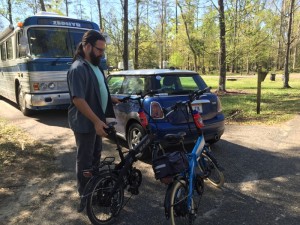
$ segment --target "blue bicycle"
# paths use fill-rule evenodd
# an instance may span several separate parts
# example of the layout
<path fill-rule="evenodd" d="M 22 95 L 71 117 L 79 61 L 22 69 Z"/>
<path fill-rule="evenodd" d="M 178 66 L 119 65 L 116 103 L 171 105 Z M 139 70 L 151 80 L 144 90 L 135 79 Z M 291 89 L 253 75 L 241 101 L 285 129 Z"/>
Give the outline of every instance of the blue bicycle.
<path fill-rule="evenodd" d="M 174 152 L 168 155 L 162 160 L 156 160 L 153 165 L 156 178 L 160 178 L 162 182 L 168 184 L 168 188 L 166 192 L 164 205 L 166 218 L 170 220 L 170 225 L 189 224 L 189 225 L 194 224 L 197 212 L 204 188 L 204 184 L 203 180 L 208 179 L 214 186 L 221 187 L 224 183 L 224 176 L 221 168 L 214 157 L 212 156 L 209 145 L 206 144 L 201 129 L 203 125 L 201 117 L 197 111 L 193 110 L 191 102 L 199 96 L 206 92 L 208 88 L 193 92 L 189 97 L 189 101 L 178 102 L 173 106 L 171 111 L 182 110 L 187 115 L 191 114 L 194 122 L 199 132 L 199 135 L 195 145 L 191 153 L 187 153 L 183 144 L 185 133 L 175 135 L 171 135 L 174 142 L 181 142 L 184 154 L 182 152 Z M 187 119 L 187 123 L 188 125 L 189 117 Z"/>

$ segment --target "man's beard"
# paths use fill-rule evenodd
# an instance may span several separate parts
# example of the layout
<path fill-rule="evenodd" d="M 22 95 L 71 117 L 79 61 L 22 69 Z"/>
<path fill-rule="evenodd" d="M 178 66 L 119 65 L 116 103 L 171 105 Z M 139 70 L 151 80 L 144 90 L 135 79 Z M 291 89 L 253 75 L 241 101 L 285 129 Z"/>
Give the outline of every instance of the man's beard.
<path fill-rule="evenodd" d="M 98 57 L 95 55 L 93 51 L 90 52 L 90 57 L 91 63 L 95 66 L 99 66 L 100 62 L 102 56 L 98 56 Z"/>

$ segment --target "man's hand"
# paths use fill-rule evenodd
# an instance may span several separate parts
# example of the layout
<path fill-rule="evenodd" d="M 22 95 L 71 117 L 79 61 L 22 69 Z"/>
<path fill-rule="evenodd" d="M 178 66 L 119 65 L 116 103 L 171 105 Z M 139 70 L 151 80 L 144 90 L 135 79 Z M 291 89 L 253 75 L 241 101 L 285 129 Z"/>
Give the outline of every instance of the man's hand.
<path fill-rule="evenodd" d="M 121 102 L 118 98 L 114 97 L 111 96 L 112 103 L 117 104 L 121 103 Z"/>
<path fill-rule="evenodd" d="M 105 131 L 104 128 L 108 128 L 108 127 L 103 121 L 99 120 L 94 124 L 94 125 L 97 136 L 98 135 L 102 137 L 106 137 L 108 135 Z"/>
<path fill-rule="evenodd" d="M 86 99 L 80 98 L 75 98 L 77 97 L 73 98 L 73 102 L 80 112 L 91 121 L 94 125 L 95 130 L 97 135 L 102 136 L 100 137 L 105 137 L 108 135 L 104 130 L 104 128 L 108 128 L 108 126 L 102 121 L 98 118 L 96 114 L 92 111 L 90 107 L 85 100 Z"/>

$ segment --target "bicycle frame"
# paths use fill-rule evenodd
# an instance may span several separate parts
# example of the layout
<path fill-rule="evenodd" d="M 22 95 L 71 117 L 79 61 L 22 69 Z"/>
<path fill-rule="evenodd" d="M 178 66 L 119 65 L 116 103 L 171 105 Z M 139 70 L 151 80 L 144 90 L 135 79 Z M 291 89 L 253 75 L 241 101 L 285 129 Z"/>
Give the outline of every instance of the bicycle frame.
<path fill-rule="evenodd" d="M 191 153 L 186 153 L 188 157 L 189 163 L 188 173 L 184 172 L 178 176 L 176 180 L 185 179 L 188 184 L 188 191 L 187 202 L 188 210 L 191 211 L 192 209 L 192 199 L 194 188 L 194 184 L 196 175 L 196 169 L 199 165 L 198 160 L 205 149 L 205 141 L 204 136 L 201 129 L 197 127 L 195 121 L 194 122 L 196 127 L 199 135 Z M 167 218 L 169 218 L 169 214 L 170 206 L 168 203 L 168 199 L 170 195 L 171 188 L 170 187 L 174 184 L 170 183 L 168 188 L 165 197 L 166 195 L 165 202 L 165 213 Z M 175 108 L 177 107 L 177 104 L 183 105 L 187 108 L 188 108 L 190 113 L 192 114 L 193 109 L 191 103 L 196 95 L 192 95 L 188 101 L 187 101 L 175 104 Z M 203 177 L 202 171 L 201 173 L 199 170 L 201 177 Z"/>
<path fill-rule="evenodd" d="M 87 176 L 85 176 L 90 178 L 84 189 L 83 194 L 81 197 L 81 204 L 86 205 L 87 198 L 91 193 L 91 189 L 98 177 L 99 177 L 103 174 L 108 173 L 115 173 L 118 177 L 118 178 L 111 192 L 111 197 L 115 191 L 121 186 L 126 187 L 129 183 L 126 177 L 129 170 L 130 171 L 134 162 L 137 161 L 136 155 L 141 152 L 142 152 L 152 144 L 156 145 L 157 143 L 154 141 L 156 136 L 151 131 L 149 125 L 145 126 L 147 134 L 143 138 L 134 148 L 129 150 L 128 154 L 124 156 L 121 145 L 120 144 L 114 127 L 115 123 L 114 122 L 107 125 L 110 127 L 106 130 L 108 134 L 112 135 L 116 143 L 118 153 L 121 160 L 118 164 L 116 164 L 114 168 L 111 168 L 112 164 L 114 163 L 114 157 L 107 157 L 100 163 L 99 167 L 88 170 L 86 170 Z M 140 109 L 144 110 L 143 109 L 143 105 L 142 101 L 146 95 L 136 98 L 132 98 L 129 96 L 124 98 L 123 101 L 131 99 L 138 101 Z M 104 165 L 108 165 L 108 169 L 100 170 Z M 131 194 L 132 193 L 138 194 L 138 190 L 131 190 Z M 105 160 L 108 158 L 113 158 L 112 160 L 106 163 Z"/>
<path fill-rule="evenodd" d="M 196 175 L 195 169 L 198 165 L 198 159 L 202 153 L 204 148 L 205 142 L 203 135 L 202 135 L 200 136 L 199 136 L 195 145 L 191 153 L 189 155 L 188 153 L 189 163 L 189 175 L 188 180 L 189 184 L 188 201 L 188 209 L 191 210 L 192 202 L 192 198 L 194 187 L 194 178 Z"/>

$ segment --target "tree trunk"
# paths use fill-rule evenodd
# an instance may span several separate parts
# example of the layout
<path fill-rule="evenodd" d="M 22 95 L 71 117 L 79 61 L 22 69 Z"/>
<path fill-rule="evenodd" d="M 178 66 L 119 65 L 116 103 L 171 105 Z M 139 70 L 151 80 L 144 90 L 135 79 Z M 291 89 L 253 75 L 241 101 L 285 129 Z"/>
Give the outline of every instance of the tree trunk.
<path fill-rule="evenodd" d="M 280 70 L 280 62 L 281 48 L 281 41 L 279 36 L 278 45 L 277 56 L 276 65 L 276 69 L 279 70 Z"/>
<path fill-rule="evenodd" d="M 160 45 L 160 68 L 163 68 L 164 54 L 164 28 L 165 24 L 164 17 L 165 19 L 164 14 L 165 0 L 161 0 L 161 28 Z"/>
<path fill-rule="evenodd" d="M 295 70 L 296 66 L 297 52 L 297 45 L 296 43 L 294 50 L 293 63 L 293 70 Z"/>
<path fill-rule="evenodd" d="M 100 31 L 103 32 L 103 25 L 102 20 L 101 5 L 101 0 L 97 0 L 97 3 L 99 15 L 99 21 Z"/>
<path fill-rule="evenodd" d="M 136 22 L 135 39 L 135 56 L 134 65 L 134 69 L 138 69 L 139 67 L 139 8 L 140 0 L 136 0 Z"/>
<path fill-rule="evenodd" d="M 44 0 L 39 0 L 41 6 L 41 10 L 44 11 L 46 11 L 45 7 Z"/>
<path fill-rule="evenodd" d="M 128 0 L 124 0 L 124 7 L 123 5 L 124 11 L 124 25 L 123 23 L 124 31 L 124 43 L 123 60 L 124 70 L 128 70 L 128 62 L 129 58 L 128 51 Z"/>
<path fill-rule="evenodd" d="M 12 15 L 12 7 L 11 0 L 8 0 L 7 4 L 8 2 L 8 10 L 9 20 L 10 24 L 13 24 Z"/>
<path fill-rule="evenodd" d="M 70 15 L 69 14 L 68 5 L 69 4 L 68 0 L 65 0 L 66 12 L 66 16 Z"/>
<path fill-rule="evenodd" d="M 184 15 L 184 13 L 182 9 L 182 7 L 179 3 L 178 1 L 178 7 L 179 7 L 181 11 L 181 15 L 185 26 L 186 34 L 188 39 L 188 43 L 191 51 L 192 51 L 194 60 L 194 70 L 197 70 L 198 66 L 197 68 L 197 55 L 196 51 L 192 45 L 191 42 L 191 40 L 189 32 L 187 20 Z"/>
<path fill-rule="evenodd" d="M 236 69 L 236 44 L 237 28 L 237 20 L 238 12 L 237 14 L 238 4 L 239 0 L 236 0 L 235 5 L 235 11 L 234 22 L 234 26 L 233 43 L 233 58 L 231 68 L 231 72 L 234 73 Z"/>
<path fill-rule="evenodd" d="M 175 10 L 175 31 L 177 32 L 175 32 L 177 36 L 178 32 L 178 12 L 177 8 L 178 0 L 176 0 L 175 5 L 176 3 Z"/>
<path fill-rule="evenodd" d="M 280 25 L 278 39 L 278 47 L 277 56 L 276 69 L 279 70 L 282 68 L 282 64 L 281 60 L 282 50 L 283 47 L 282 46 L 284 42 L 283 37 L 284 37 L 283 33 L 284 33 L 283 29 L 284 30 L 285 12 L 285 1 L 283 0 L 282 3 L 280 15 Z"/>
<path fill-rule="evenodd" d="M 290 88 L 289 83 L 289 62 L 290 54 L 291 36 L 292 26 L 293 20 L 293 16 L 294 6 L 295 0 L 291 0 L 291 3 L 289 15 L 289 21 L 288 26 L 287 41 L 286 54 L 284 68 L 284 82 L 283 87 L 286 88 Z"/>
<path fill-rule="evenodd" d="M 250 73 L 250 68 L 249 61 L 249 57 L 247 54 L 247 63 L 246 61 L 247 65 L 247 69 L 246 67 L 247 73 L 248 76 Z"/>
<path fill-rule="evenodd" d="M 225 35 L 226 33 L 224 9 L 224 4 L 223 0 L 218 0 L 219 10 L 219 15 L 220 33 L 220 63 L 219 61 L 220 67 L 219 88 L 217 89 L 220 91 L 226 91 L 225 84 L 226 86 L 226 48 Z"/>

